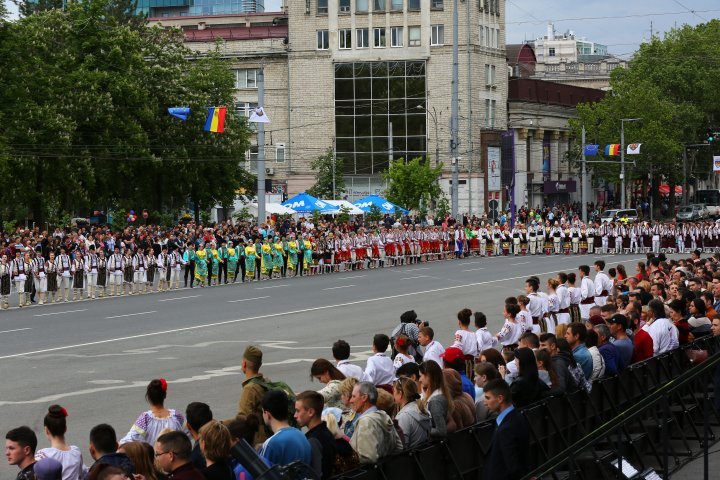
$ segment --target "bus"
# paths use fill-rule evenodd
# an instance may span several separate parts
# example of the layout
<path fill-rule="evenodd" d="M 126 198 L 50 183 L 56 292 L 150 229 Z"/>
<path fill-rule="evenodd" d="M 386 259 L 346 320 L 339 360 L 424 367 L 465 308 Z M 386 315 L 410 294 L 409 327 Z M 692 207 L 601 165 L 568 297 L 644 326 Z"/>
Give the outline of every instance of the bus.
<path fill-rule="evenodd" d="M 696 203 L 705 205 L 711 218 L 720 218 L 720 190 L 698 190 L 696 193 Z"/>

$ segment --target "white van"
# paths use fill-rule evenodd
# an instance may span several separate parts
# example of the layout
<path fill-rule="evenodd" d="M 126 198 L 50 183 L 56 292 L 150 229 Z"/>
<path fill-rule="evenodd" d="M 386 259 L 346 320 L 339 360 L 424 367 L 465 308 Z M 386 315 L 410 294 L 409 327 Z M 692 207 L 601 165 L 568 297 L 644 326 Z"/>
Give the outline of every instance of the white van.
<path fill-rule="evenodd" d="M 610 209 L 612 210 L 607 210 L 601 214 L 601 223 L 617 222 L 624 218 L 627 218 L 627 223 L 634 223 L 638 221 L 638 214 L 636 209 Z"/>

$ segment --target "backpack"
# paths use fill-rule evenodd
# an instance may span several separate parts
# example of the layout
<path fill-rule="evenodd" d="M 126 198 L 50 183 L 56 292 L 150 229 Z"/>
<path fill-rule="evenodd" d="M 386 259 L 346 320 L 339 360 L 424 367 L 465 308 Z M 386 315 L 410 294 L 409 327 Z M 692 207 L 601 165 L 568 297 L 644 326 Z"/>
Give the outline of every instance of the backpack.
<path fill-rule="evenodd" d="M 284 392 L 288 398 L 288 403 L 287 407 L 288 415 L 288 423 L 293 427 L 298 427 L 297 423 L 294 417 L 295 411 L 295 402 L 296 398 L 293 390 L 287 383 L 280 381 L 273 382 L 264 380 L 260 377 L 256 377 L 251 379 L 249 383 L 253 383 L 259 385 L 267 391 L 274 390 L 279 390 Z"/>

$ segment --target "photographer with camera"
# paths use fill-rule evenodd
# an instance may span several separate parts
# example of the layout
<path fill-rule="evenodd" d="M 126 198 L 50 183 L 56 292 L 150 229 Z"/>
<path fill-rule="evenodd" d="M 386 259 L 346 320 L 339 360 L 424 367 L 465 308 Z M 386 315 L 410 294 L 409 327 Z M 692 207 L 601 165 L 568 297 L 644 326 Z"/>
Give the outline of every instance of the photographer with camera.
<path fill-rule="evenodd" d="M 423 322 L 418 320 L 415 310 L 410 310 L 403 313 L 400 318 L 401 322 L 393 330 L 390 337 L 391 341 L 392 353 L 391 358 L 394 360 L 397 354 L 396 343 L 397 339 L 402 335 L 408 336 L 410 344 L 408 351 L 408 355 L 412 356 L 416 362 L 421 362 L 423 356 L 420 350 L 420 346 L 418 336 L 420 327 L 428 326 L 427 322 Z"/>

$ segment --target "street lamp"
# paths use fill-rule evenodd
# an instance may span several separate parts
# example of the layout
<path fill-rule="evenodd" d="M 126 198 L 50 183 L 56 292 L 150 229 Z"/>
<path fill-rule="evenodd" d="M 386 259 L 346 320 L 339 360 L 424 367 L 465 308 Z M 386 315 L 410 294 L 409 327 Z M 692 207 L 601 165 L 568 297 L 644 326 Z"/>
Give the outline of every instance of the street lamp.
<path fill-rule="evenodd" d="M 432 107 L 432 112 L 422 105 L 417 105 L 416 108 L 424 111 L 429 114 L 432 119 L 434 123 L 435 133 L 435 166 L 437 167 L 439 164 L 439 148 L 438 125 L 438 116 L 435 107 Z"/>
<path fill-rule="evenodd" d="M 620 175 L 621 183 L 621 207 L 622 209 L 626 208 L 625 167 L 625 151 L 624 128 L 624 122 L 633 122 L 642 120 L 642 118 L 625 118 L 621 120 L 621 171 Z"/>

